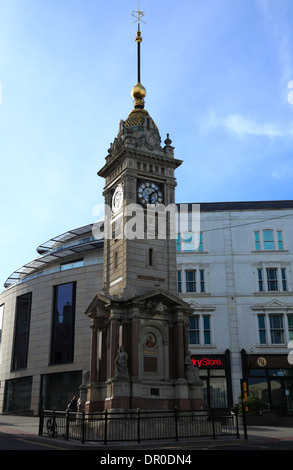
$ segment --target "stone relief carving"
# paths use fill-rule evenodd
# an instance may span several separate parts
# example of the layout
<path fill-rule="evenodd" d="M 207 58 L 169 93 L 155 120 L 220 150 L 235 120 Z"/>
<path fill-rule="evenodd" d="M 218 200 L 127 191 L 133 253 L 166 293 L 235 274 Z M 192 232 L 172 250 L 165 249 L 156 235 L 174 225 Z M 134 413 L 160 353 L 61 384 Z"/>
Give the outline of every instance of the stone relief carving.
<path fill-rule="evenodd" d="M 167 307 L 161 301 L 157 299 L 151 299 L 147 304 L 147 308 L 150 309 L 154 310 L 155 312 L 159 312 L 161 313 L 165 311 Z"/>
<path fill-rule="evenodd" d="M 157 340 L 154 334 L 152 333 L 148 333 L 145 335 L 144 346 L 148 348 L 154 348 L 152 347 L 156 346 Z"/>
<path fill-rule="evenodd" d="M 148 132 L 143 134 L 138 138 L 136 139 L 135 143 L 136 147 L 141 147 L 145 146 L 146 147 L 150 150 L 154 150 L 159 149 L 161 148 L 160 143 L 160 141 L 156 134 L 151 132 Z"/>

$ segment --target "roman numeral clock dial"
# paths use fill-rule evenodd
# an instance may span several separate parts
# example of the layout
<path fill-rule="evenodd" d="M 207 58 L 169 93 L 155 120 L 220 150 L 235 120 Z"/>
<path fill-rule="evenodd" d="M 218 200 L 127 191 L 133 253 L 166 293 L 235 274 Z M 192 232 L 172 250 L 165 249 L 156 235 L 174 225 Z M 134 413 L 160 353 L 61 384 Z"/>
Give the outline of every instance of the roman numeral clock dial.
<path fill-rule="evenodd" d="M 137 194 L 138 202 L 143 205 L 152 204 L 156 205 L 162 203 L 163 203 L 163 192 L 161 187 L 162 186 L 158 184 L 150 181 L 143 181 L 138 185 Z"/>

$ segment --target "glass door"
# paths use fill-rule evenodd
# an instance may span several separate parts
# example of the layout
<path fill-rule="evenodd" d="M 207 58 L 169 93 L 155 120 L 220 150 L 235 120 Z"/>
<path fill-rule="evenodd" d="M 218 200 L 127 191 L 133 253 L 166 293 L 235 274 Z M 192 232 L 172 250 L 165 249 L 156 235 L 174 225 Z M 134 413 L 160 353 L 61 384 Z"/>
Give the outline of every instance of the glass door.
<path fill-rule="evenodd" d="M 283 393 L 281 381 L 280 379 L 271 379 L 270 382 L 271 403 L 271 409 L 275 411 L 282 410 L 284 406 L 283 399 Z"/>
<path fill-rule="evenodd" d="M 285 397 L 287 409 L 288 412 L 291 413 L 293 412 L 293 380 L 291 379 L 287 379 L 286 377 L 285 384 Z"/>

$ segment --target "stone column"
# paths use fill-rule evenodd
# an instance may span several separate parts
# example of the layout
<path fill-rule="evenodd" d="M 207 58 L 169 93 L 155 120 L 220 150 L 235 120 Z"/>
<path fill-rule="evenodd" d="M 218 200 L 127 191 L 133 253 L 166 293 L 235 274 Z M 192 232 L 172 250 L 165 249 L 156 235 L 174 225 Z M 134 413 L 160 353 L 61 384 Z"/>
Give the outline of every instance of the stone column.
<path fill-rule="evenodd" d="M 138 319 L 134 317 L 133 319 L 132 317 L 131 332 L 131 353 L 132 351 L 131 364 L 132 368 L 131 372 L 131 376 L 137 377 L 139 373 L 138 360 Z"/>
<path fill-rule="evenodd" d="M 101 348 L 101 355 L 99 361 L 99 382 L 105 382 L 107 379 L 107 329 L 108 328 L 104 327 L 101 334 L 101 343 L 102 341 Z"/>
<path fill-rule="evenodd" d="M 90 328 L 91 326 L 91 350 L 90 371 L 90 382 L 97 382 L 97 326 L 95 320 L 96 319 L 91 319 Z"/>
<path fill-rule="evenodd" d="M 173 323 L 169 325 L 169 375 L 170 379 L 175 379 L 177 376 L 177 327 Z"/>
<path fill-rule="evenodd" d="M 177 324 L 177 349 L 177 377 L 178 379 L 185 378 L 184 359 L 185 361 L 184 352 L 184 341 L 183 328 L 183 324 L 180 320 Z"/>
<path fill-rule="evenodd" d="M 188 344 L 188 334 L 189 322 L 184 322 L 183 328 L 183 332 L 184 348 L 184 359 L 188 353 L 189 349 Z"/>
<path fill-rule="evenodd" d="M 111 321 L 110 326 L 110 345 L 109 370 L 108 377 L 114 377 L 114 369 L 115 371 L 114 361 L 117 353 L 118 343 L 117 338 L 118 332 L 118 328 L 117 321 L 114 317 Z"/>

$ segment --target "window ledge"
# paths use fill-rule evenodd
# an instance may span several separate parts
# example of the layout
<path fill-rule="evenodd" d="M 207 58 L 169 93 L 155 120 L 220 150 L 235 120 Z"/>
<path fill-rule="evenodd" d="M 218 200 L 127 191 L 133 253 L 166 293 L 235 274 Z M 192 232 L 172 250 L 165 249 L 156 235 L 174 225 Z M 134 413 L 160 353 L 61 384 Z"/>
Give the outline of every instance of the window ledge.
<path fill-rule="evenodd" d="M 182 251 L 181 250 L 176 252 L 178 254 L 176 255 L 181 254 L 185 255 L 192 254 L 196 254 L 198 255 L 203 254 L 207 254 L 210 252 L 206 251 L 200 251 L 194 250 L 186 251 L 188 250 Z"/>
<path fill-rule="evenodd" d="M 292 294 L 292 292 L 290 291 L 265 291 L 261 292 L 255 292 L 254 295 L 258 297 L 262 297 L 263 296 L 267 297 L 284 296 L 291 296 Z"/>
<path fill-rule="evenodd" d="M 183 292 L 179 294 L 181 295 L 179 296 L 193 298 L 197 297 L 201 298 L 199 297 L 209 297 L 212 295 L 209 293 L 204 293 L 188 292 Z"/>
<path fill-rule="evenodd" d="M 270 253 L 274 254 L 279 253 L 277 254 L 282 253 L 287 253 L 290 251 L 288 250 L 279 250 L 275 249 L 273 250 L 252 250 L 251 253 L 254 254 L 264 254 L 268 255 L 266 254 Z"/>

